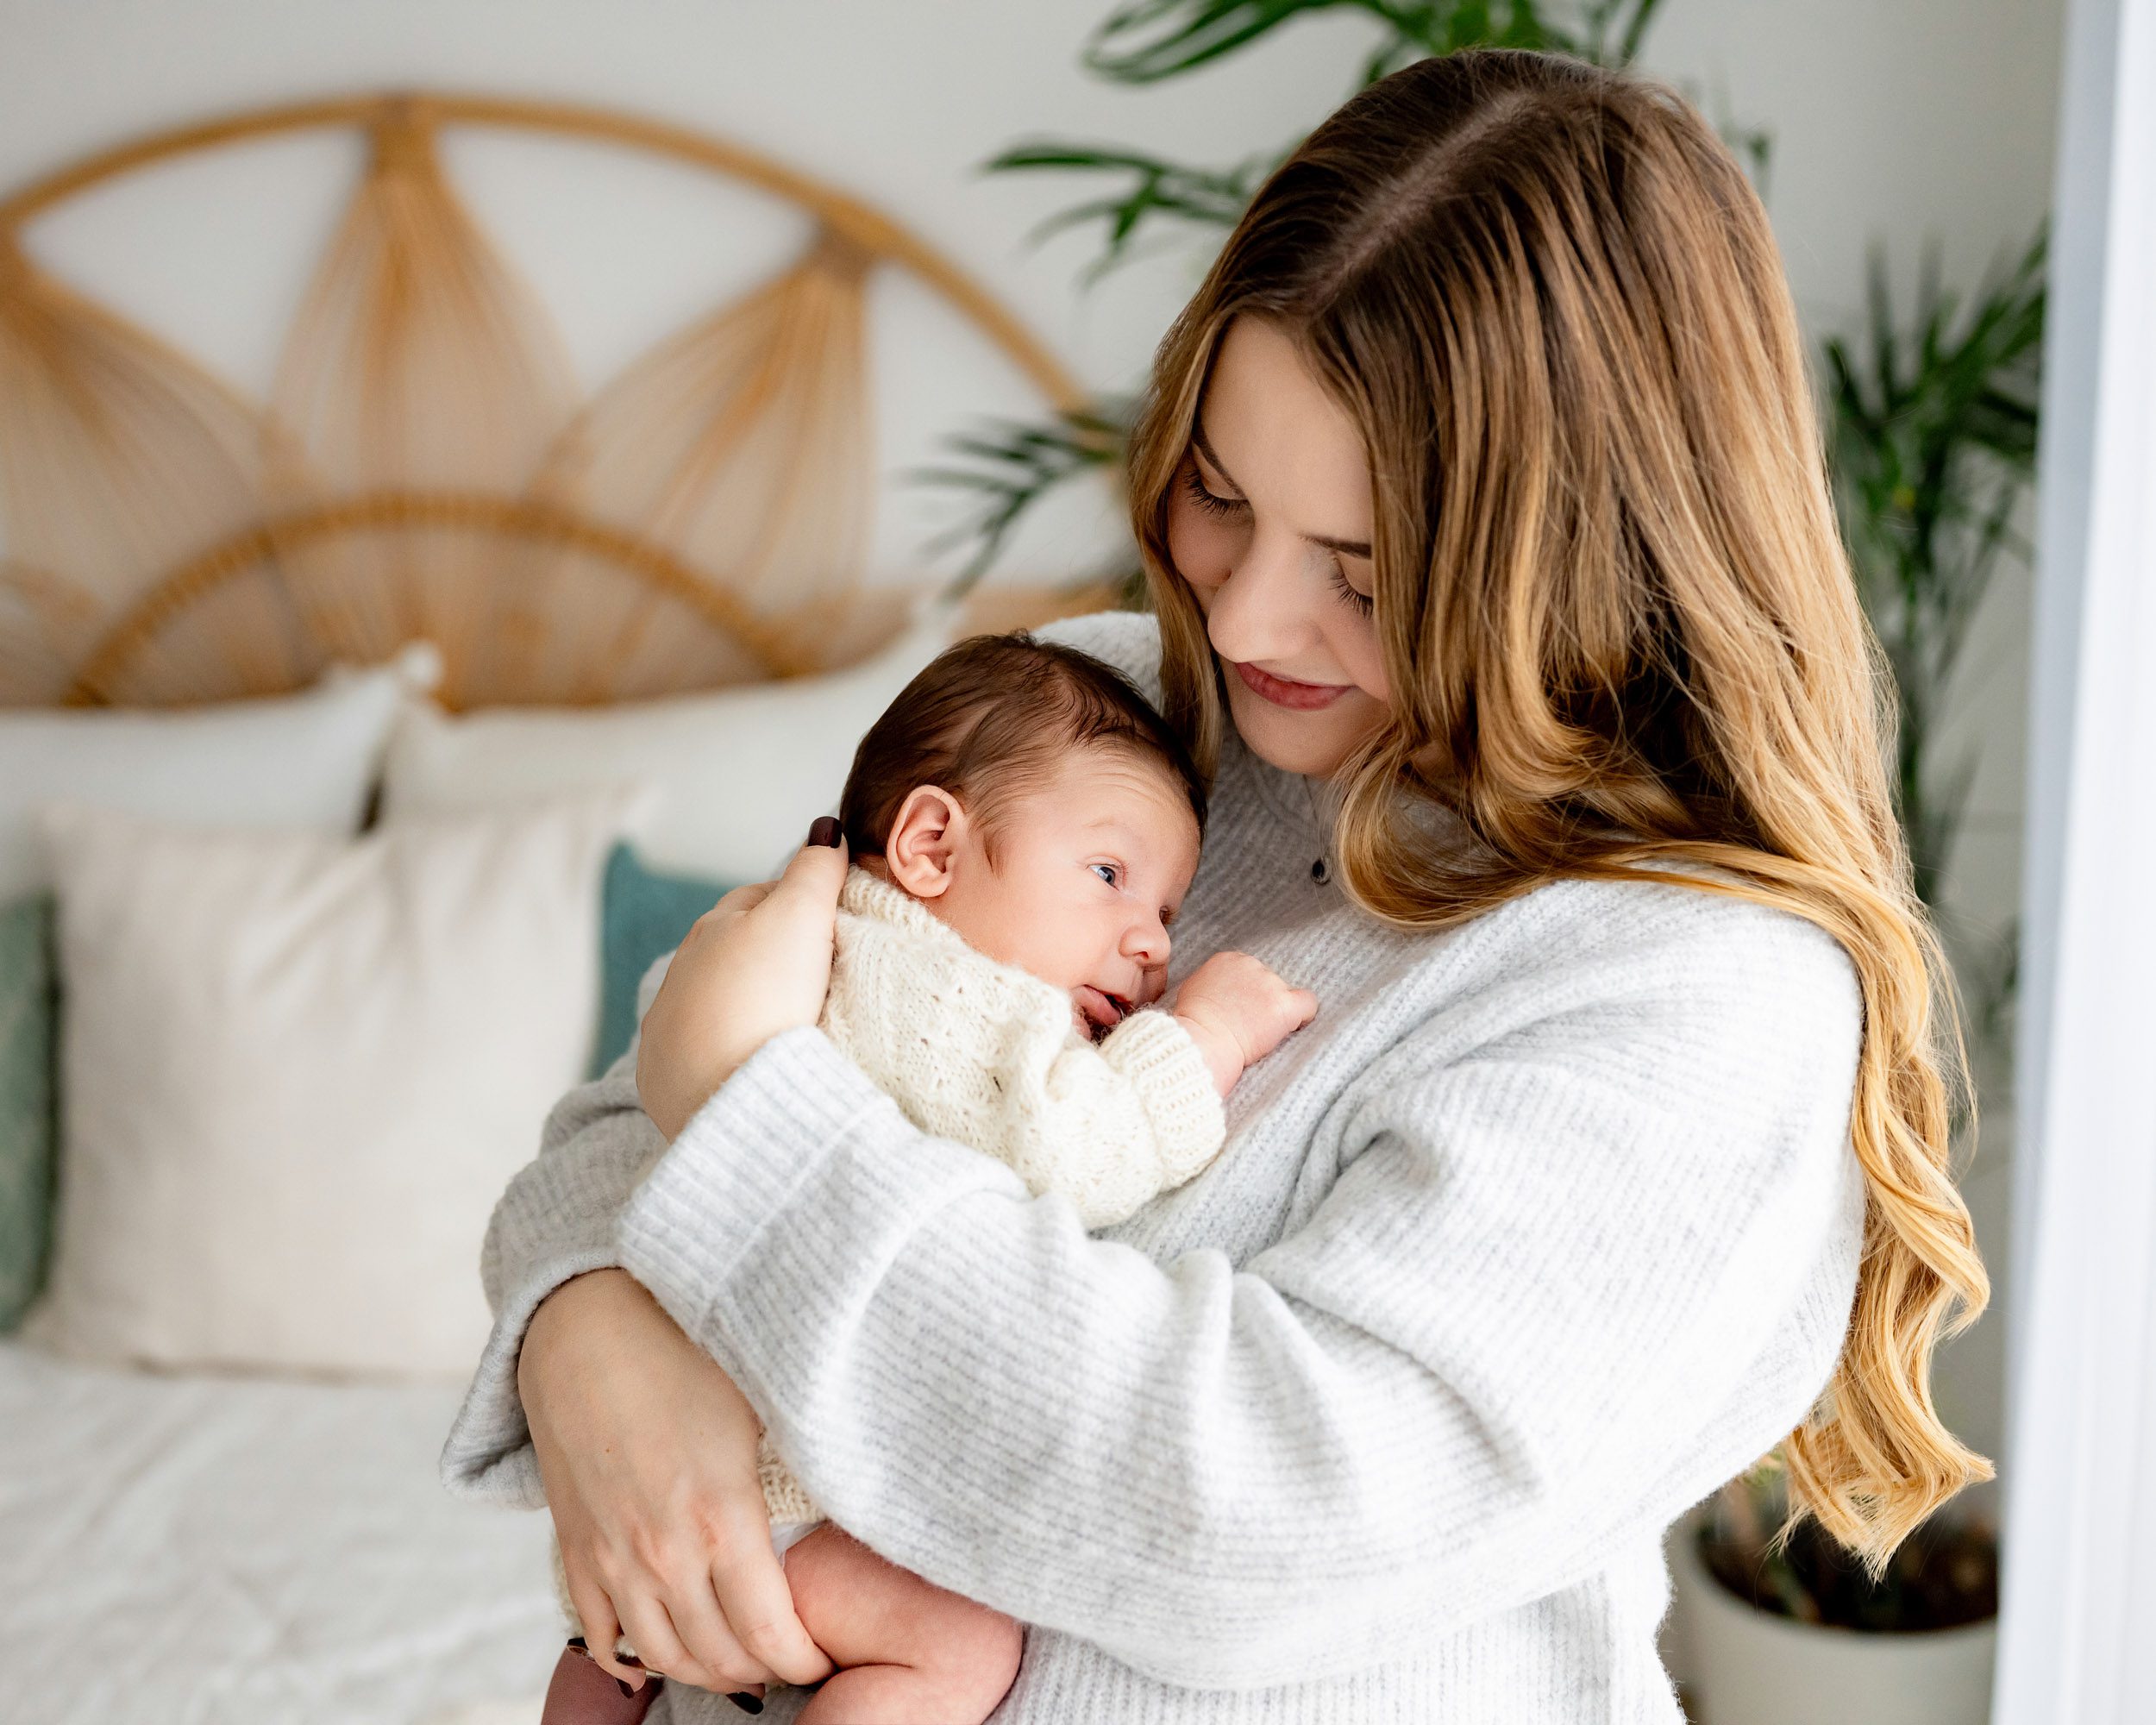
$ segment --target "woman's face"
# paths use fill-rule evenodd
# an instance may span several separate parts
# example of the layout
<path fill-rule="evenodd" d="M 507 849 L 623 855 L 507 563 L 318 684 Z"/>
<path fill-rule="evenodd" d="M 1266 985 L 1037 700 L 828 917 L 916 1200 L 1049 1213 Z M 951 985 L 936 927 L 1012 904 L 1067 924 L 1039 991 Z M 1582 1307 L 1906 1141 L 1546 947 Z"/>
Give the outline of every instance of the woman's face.
<path fill-rule="evenodd" d="M 1225 330 L 1200 407 L 1195 436 L 1173 486 L 1167 520 L 1169 556 L 1205 613 L 1211 645 L 1222 662 L 1231 713 L 1239 734 L 1256 754 L 1275 766 L 1300 774 L 1330 776 L 1383 723 L 1389 698 L 1372 615 L 1371 483 L 1361 439 L 1352 422 L 1310 372 L 1288 337 L 1269 323 L 1242 315 Z"/>

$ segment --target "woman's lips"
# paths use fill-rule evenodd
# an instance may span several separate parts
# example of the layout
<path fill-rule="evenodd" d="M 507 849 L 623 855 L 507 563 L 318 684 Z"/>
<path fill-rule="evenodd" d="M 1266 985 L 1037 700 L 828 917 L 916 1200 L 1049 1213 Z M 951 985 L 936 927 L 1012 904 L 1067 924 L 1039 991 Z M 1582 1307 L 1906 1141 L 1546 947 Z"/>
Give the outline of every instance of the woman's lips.
<path fill-rule="evenodd" d="M 1347 693 L 1351 685 L 1335 685 L 1300 682 L 1275 676 L 1244 662 L 1232 662 L 1239 678 L 1256 693 L 1275 705 L 1296 711 L 1312 711 L 1328 706 Z"/>

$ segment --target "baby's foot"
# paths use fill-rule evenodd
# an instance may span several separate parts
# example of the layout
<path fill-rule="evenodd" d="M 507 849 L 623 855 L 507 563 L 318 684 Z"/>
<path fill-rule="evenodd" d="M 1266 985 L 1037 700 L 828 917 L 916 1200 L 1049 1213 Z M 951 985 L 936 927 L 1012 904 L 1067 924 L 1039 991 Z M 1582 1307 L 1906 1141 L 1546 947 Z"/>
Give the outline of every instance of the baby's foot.
<path fill-rule="evenodd" d="M 650 1676 L 635 1690 L 594 1662 L 590 1656 L 581 1636 L 571 1639 L 559 1658 L 548 1690 L 540 1725 L 636 1725 L 647 1716 L 661 1687 L 662 1679 Z"/>

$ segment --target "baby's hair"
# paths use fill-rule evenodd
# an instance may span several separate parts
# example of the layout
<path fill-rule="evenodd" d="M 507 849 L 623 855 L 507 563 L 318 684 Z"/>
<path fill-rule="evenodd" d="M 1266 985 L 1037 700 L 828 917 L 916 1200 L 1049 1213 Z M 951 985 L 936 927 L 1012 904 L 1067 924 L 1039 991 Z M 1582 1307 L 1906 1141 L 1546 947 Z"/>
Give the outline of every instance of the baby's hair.
<path fill-rule="evenodd" d="M 1202 834 L 1207 809 L 1205 782 L 1187 747 L 1126 676 L 1090 655 L 1021 632 L 974 637 L 950 647 L 918 674 L 870 728 L 859 746 L 841 800 L 840 819 L 854 856 L 881 856 L 904 799 L 920 785 L 936 785 L 958 800 L 981 828 L 992 861 L 998 813 L 1008 800 L 1046 781 L 1067 750 L 1091 745 L 1120 749 L 1157 764 L 1182 791 Z"/>

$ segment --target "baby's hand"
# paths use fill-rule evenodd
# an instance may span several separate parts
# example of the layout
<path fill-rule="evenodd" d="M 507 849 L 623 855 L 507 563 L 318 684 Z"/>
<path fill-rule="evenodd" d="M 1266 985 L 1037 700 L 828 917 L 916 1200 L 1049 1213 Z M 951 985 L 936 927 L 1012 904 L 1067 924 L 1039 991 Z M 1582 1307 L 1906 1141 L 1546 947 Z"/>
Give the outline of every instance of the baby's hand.
<path fill-rule="evenodd" d="M 1263 1057 L 1313 1017 L 1318 1005 L 1311 991 L 1290 987 L 1260 961 L 1244 953 L 1228 951 L 1210 957 L 1181 984 L 1173 1012 L 1200 1047 L 1224 1098 L 1247 1066 Z"/>

